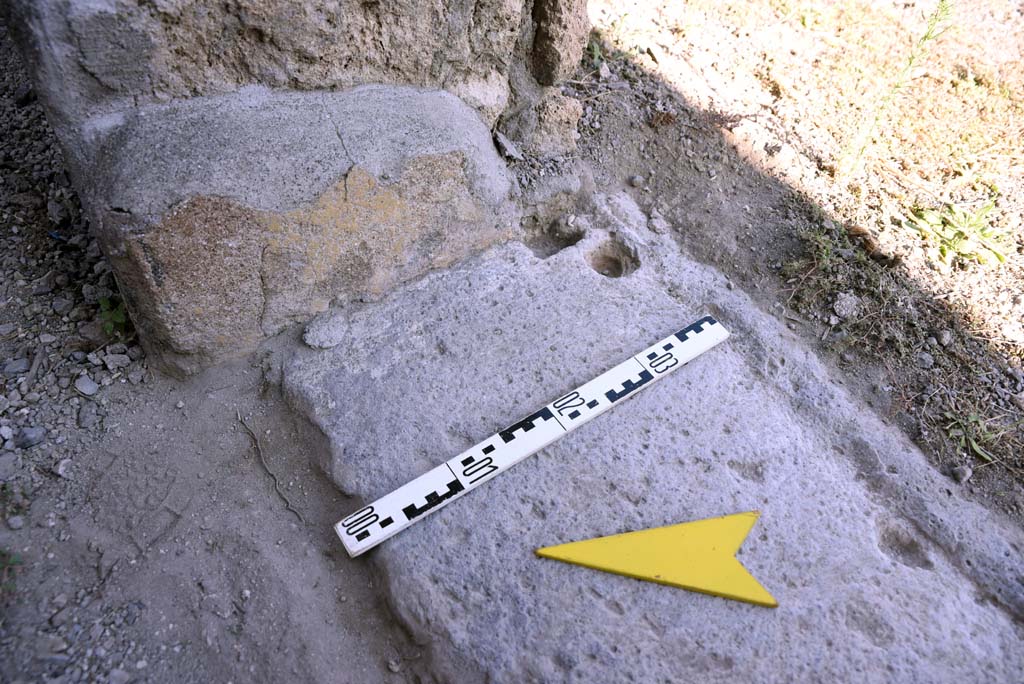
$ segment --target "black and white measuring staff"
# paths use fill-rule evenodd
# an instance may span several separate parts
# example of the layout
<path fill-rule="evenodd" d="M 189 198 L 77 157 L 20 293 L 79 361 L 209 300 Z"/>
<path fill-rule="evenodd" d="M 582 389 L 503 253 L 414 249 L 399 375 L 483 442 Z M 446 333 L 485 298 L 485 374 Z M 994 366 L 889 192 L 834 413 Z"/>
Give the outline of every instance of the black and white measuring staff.
<path fill-rule="evenodd" d="M 662 378 L 726 339 L 729 334 L 713 317 L 707 316 L 659 342 L 518 422 L 491 436 L 450 460 L 350 515 L 334 526 L 351 558 L 357 556 L 379 544 L 428 514 L 434 512 L 612 407 L 638 390 Z"/>

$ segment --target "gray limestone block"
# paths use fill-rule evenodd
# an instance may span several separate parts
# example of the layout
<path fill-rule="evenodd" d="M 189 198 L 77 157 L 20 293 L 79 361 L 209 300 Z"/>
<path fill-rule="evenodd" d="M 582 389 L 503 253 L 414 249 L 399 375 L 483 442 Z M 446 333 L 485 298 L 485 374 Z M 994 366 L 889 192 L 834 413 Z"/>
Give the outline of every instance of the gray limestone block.
<path fill-rule="evenodd" d="M 1019 582 L 1024 534 L 1001 516 L 946 491 L 944 480 L 905 437 L 851 397 L 791 332 L 740 292 L 727 289 L 722 275 L 685 257 L 671 239 L 630 223 L 617 198 L 618 211 L 597 208 L 587 237 L 543 260 L 518 242 L 496 247 L 452 269 L 428 275 L 379 301 L 334 312 L 334 324 L 347 330 L 331 350 L 295 349 L 283 367 L 283 387 L 291 405 L 325 435 L 330 446 L 316 457 L 340 488 L 355 498 L 342 518 L 710 311 L 734 334 L 724 344 L 354 561 L 373 564 L 386 579 L 389 605 L 428 649 L 441 680 L 538 681 L 914 681 L 1015 680 L 1024 665 L 1019 623 L 1024 613 L 1024 590 Z M 536 558 L 533 551 L 543 546 L 749 510 L 762 514 L 738 557 L 780 602 L 774 611 Z"/>
<path fill-rule="evenodd" d="M 223 96 L 177 101 L 93 120 L 86 132 L 95 166 L 82 197 L 92 210 L 96 232 L 124 290 L 135 323 L 154 360 L 168 370 L 190 372 L 224 357 L 248 352 L 263 338 L 325 310 L 332 301 L 379 296 L 396 285 L 434 268 L 443 267 L 511 236 L 518 228 L 517 210 L 510 200 L 511 177 L 494 146 L 490 131 L 474 110 L 450 93 L 400 86 L 362 86 L 348 91 L 327 93 L 280 92 L 254 86 Z"/>

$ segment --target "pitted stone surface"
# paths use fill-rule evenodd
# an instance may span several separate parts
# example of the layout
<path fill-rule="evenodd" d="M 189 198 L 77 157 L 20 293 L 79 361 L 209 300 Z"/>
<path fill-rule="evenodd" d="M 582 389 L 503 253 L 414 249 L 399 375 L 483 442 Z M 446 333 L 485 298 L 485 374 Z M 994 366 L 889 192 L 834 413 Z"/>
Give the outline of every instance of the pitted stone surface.
<path fill-rule="evenodd" d="M 297 350 L 283 368 L 288 401 L 330 438 L 322 464 L 341 488 L 355 497 L 351 509 L 379 497 L 709 311 L 734 333 L 725 344 L 353 562 L 371 562 L 387 577 L 388 601 L 428 649 L 441 680 L 484 675 L 495 682 L 626 681 L 1014 681 L 1024 666 L 1020 621 L 1024 617 L 1023 534 L 1003 518 L 945 491 L 943 482 L 912 443 L 846 394 L 784 325 L 756 309 L 745 295 L 728 289 L 721 275 L 680 255 L 674 242 L 602 213 L 591 221 L 617 234 L 610 238 L 600 230 L 543 261 L 518 243 L 501 246 L 446 272 L 434 273 L 377 303 L 336 312 L 328 319 L 343 332 L 331 350 Z M 532 552 L 542 546 L 747 510 L 763 513 L 738 557 L 780 602 L 778 610 L 763 609 L 539 559 Z M 588 266 L 588 255 L 611 239 L 636 258 L 638 268 L 622 278 L 603 277 Z"/>

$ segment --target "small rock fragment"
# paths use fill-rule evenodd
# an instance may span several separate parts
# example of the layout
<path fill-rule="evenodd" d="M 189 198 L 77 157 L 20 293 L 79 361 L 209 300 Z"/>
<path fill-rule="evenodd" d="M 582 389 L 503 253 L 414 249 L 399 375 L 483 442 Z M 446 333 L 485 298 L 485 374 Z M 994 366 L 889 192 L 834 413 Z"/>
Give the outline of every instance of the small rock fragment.
<path fill-rule="evenodd" d="M 934 365 L 934 357 L 930 353 L 926 352 L 922 352 L 918 355 L 917 360 L 918 366 L 923 369 L 931 369 Z"/>
<path fill-rule="evenodd" d="M 851 292 L 843 292 L 838 295 L 833 305 L 833 310 L 839 318 L 845 320 L 855 317 L 859 311 L 860 307 L 860 301 L 858 297 Z"/>
<path fill-rule="evenodd" d="M 628 182 L 631 187 L 637 188 L 642 186 L 644 181 L 643 177 L 639 175 L 633 175 L 629 177 Z"/>
<path fill-rule="evenodd" d="M 944 347 L 948 347 L 952 343 L 953 339 L 953 334 L 951 330 L 945 329 L 938 332 L 937 339 L 940 345 Z"/>
<path fill-rule="evenodd" d="M 126 354 L 114 354 L 108 353 L 103 358 L 103 362 L 108 370 L 112 371 L 129 366 L 131 362 L 130 357 Z"/>
<path fill-rule="evenodd" d="M 3 373 L 8 377 L 14 377 L 28 372 L 31 364 L 27 358 L 9 360 L 3 367 Z"/>
<path fill-rule="evenodd" d="M 98 421 L 98 410 L 96 404 L 91 401 L 85 401 L 81 406 L 78 413 L 78 424 L 80 428 L 87 429 L 94 427 Z"/>
<path fill-rule="evenodd" d="M 68 314 L 73 307 L 74 303 L 70 300 L 60 297 L 58 297 L 53 299 L 51 306 L 54 312 L 60 315 Z"/>
<path fill-rule="evenodd" d="M 96 394 L 100 386 L 87 375 L 81 375 L 76 379 L 74 384 L 76 391 L 85 396 L 92 396 Z"/>
<path fill-rule="evenodd" d="M 22 516 L 18 515 L 14 515 L 7 518 L 7 523 L 8 527 L 12 530 L 20 530 L 24 525 L 24 520 Z"/>
<path fill-rule="evenodd" d="M 115 668 L 108 673 L 107 681 L 111 684 L 129 684 L 132 678 L 131 674 L 124 670 L 119 668 Z"/>
<path fill-rule="evenodd" d="M 952 477 L 956 482 L 961 484 L 970 479 L 973 474 L 973 469 L 967 465 L 961 465 L 953 468 L 951 472 Z"/>
<path fill-rule="evenodd" d="M 40 427 L 25 427 L 18 430 L 13 439 L 16 448 L 25 449 L 32 447 L 42 442 L 46 436 L 46 428 Z"/>
<path fill-rule="evenodd" d="M 648 221 L 648 228 L 656 233 L 663 234 L 669 232 L 669 225 L 657 209 L 652 209 Z"/>
<path fill-rule="evenodd" d="M 17 468 L 17 462 L 18 458 L 14 453 L 8 452 L 6 453 L 0 454 L 0 481 L 8 481 L 15 476 Z"/>
<path fill-rule="evenodd" d="M 22 83 L 14 92 L 14 102 L 16 107 L 20 109 L 25 107 L 32 103 L 36 98 L 34 89 L 28 83 Z"/>
<path fill-rule="evenodd" d="M 49 621 L 52 626 L 59 627 L 64 624 L 67 623 L 70 618 L 71 611 L 66 608 L 62 608 L 49 617 Z"/>
<path fill-rule="evenodd" d="M 499 151 L 505 158 L 512 159 L 516 161 L 521 161 L 525 158 L 519 150 L 512 140 L 499 131 L 494 132 L 494 140 Z"/>

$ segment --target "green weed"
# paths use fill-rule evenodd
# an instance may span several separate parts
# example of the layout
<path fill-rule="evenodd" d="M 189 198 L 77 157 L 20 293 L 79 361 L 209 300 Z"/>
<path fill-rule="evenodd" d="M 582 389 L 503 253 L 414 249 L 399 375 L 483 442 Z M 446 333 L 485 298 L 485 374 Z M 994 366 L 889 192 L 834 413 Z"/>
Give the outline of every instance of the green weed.
<path fill-rule="evenodd" d="M 980 444 L 994 439 L 998 436 L 989 431 L 984 419 L 977 414 L 972 413 L 965 417 L 946 411 L 943 416 L 949 421 L 945 426 L 945 430 L 948 437 L 959 445 L 961 449 L 968 449 L 986 462 L 994 462 L 994 457 Z"/>
<path fill-rule="evenodd" d="M 98 316 L 104 333 L 109 337 L 116 337 L 120 339 L 126 339 L 130 337 L 131 323 L 128 317 L 124 302 L 118 299 L 100 298 L 100 310 Z"/>
<path fill-rule="evenodd" d="M 1005 237 L 1002 232 L 991 224 L 989 217 L 995 207 L 994 200 L 990 200 L 975 211 L 949 204 L 944 205 L 939 209 L 914 209 L 910 218 L 903 221 L 904 227 L 916 230 L 924 239 L 937 244 L 939 258 L 947 264 L 954 258 L 974 261 L 983 265 L 993 258 L 1001 264 L 1007 259 L 999 249 Z"/>
<path fill-rule="evenodd" d="M 15 586 L 15 578 L 18 567 L 22 564 L 22 560 L 18 555 L 11 552 L 6 549 L 0 549 L 0 602 L 4 602 L 14 592 Z"/>
<path fill-rule="evenodd" d="M 587 47 L 587 53 L 589 56 L 592 68 L 597 69 L 605 59 L 600 39 L 596 32 L 591 34 Z"/>

